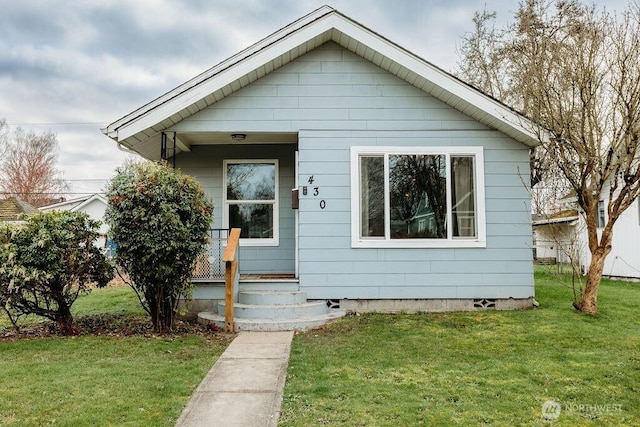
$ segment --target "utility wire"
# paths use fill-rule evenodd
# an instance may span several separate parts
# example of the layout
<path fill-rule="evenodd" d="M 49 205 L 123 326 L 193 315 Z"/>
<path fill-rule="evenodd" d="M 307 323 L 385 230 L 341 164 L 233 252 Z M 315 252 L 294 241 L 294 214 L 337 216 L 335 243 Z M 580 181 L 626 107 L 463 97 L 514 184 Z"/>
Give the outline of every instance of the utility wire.
<path fill-rule="evenodd" d="M 77 125 L 80 126 L 91 125 L 104 126 L 107 122 L 42 122 L 40 123 L 7 123 L 8 126 L 73 126 Z"/>

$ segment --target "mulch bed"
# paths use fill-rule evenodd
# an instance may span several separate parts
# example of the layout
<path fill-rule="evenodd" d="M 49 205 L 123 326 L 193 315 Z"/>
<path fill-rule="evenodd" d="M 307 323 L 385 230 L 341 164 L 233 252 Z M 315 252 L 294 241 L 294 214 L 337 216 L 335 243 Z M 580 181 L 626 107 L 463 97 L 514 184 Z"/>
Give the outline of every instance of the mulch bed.
<path fill-rule="evenodd" d="M 159 334 L 154 331 L 149 317 L 140 315 L 124 314 L 102 314 L 104 315 L 86 316 L 75 319 L 73 335 L 78 336 L 138 337 L 150 337 L 175 338 L 185 335 L 199 335 L 208 339 L 221 340 L 228 340 L 232 335 L 223 332 L 214 326 L 205 326 L 192 321 L 175 320 L 173 331 Z M 21 327 L 19 332 L 12 328 L 0 328 L 0 342 L 7 342 L 25 339 L 45 338 L 62 336 L 52 321 L 35 324 Z"/>

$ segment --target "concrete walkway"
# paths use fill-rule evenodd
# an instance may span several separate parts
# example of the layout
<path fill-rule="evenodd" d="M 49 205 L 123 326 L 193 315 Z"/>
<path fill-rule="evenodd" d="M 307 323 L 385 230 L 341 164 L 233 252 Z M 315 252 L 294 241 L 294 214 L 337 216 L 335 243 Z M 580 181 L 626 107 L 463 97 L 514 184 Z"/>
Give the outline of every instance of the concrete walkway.
<path fill-rule="evenodd" d="M 285 332 L 241 332 L 223 353 L 198 387 L 175 425 L 181 427 L 216 426 L 232 427 L 277 426 L 290 351 L 293 331 Z"/>

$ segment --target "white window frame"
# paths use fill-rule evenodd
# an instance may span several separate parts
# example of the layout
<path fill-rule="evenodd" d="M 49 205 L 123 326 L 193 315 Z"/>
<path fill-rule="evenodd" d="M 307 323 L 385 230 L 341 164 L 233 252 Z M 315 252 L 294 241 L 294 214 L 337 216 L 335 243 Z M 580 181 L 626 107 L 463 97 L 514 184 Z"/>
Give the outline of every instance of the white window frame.
<path fill-rule="evenodd" d="M 596 223 L 597 229 L 601 229 L 605 227 L 606 223 L 606 215 L 607 207 L 605 203 L 605 200 L 599 200 L 597 204 L 596 213 Z"/>
<path fill-rule="evenodd" d="M 229 201 L 227 198 L 227 164 L 233 164 L 250 163 L 273 164 L 275 169 L 275 201 L 255 200 L 243 200 L 242 203 L 253 204 L 273 204 L 273 238 L 240 238 L 240 246 L 279 246 L 279 163 L 278 159 L 228 159 L 223 161 L 223 178 L 222 182 L 223 204 L 224 208 L 222 213 L 223 219 L 223 228 L 229 228 L 229 206 L 232 204 L 238 204 L 237 201 Z"/>
<path fill-rule="evenodd" d="M 485 182 L 484 177 L 484 156 L 483 147 L 436 147 L 352 146 L 350 152 L 351 194 L 351 243 L 353 248 L 486 248 Z M 452 237 L 453 227 L 447 226 L 447 239 L 392 239 L 385 237 L 378 237 L 364 238 L 360 237 L 360 223 L 361 219 L 360 210 L 360 157 L 367 156 L 375 156 L 404 155 L 446 155 L 447 173 L 447 201 L 451 204 L 451 156 L 469 156 L 474 157 L 476 217 L 477 236 L 473 237 Z M 389 170 L 385 167 L 385 205 L 389 207 Z M 447 210 L 447 224 L 452 224 L 452 213 L 450 205 Z M 385 222 L 389 227 L 389 209 L 385 208 Z"/>

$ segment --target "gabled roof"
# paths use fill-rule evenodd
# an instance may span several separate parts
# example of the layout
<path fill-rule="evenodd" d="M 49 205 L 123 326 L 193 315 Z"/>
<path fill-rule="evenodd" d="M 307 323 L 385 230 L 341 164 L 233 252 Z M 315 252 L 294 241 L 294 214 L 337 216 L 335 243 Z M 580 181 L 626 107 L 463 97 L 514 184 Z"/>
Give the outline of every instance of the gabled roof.
<path fill-rule="evenodd" d="M 76 211 L 87 205 L 93 201 L 98 200 L 107 205 L 108 202 L 105 197 L 100 194 L 94 194 L 72 199 L 57 203 L 40 207 L 39 209 L 42 211 L 59 210 L 63 210 Z"/>
<path fill-rule="evenodd" d="M 215 103 L 308 52 L 330 41 L 334 42 L 487 126 L 498 130 L 518 141 L 529 146 L 537 146 L 538 140 L 531 130 L 535 126 L 519 113 L 439 68 L 328 6 L 323 6 L 274 33 L 253 45 L 107 126 L 102 132 L 126 148 L 139 152 L 147 157 L 145 147 L 152 139 L 157 145 L 161 132 L 186 118 Z M 178 149 L 189 149 L 178 141 Z"/>
<path fill-rule="evenodd" d="M 95 201 L 97 201 L 105 205 L 105 206 L 109 204 L 106 198 L 100 194 L 94 194 L 88 198 L 84 201 L 73 208 L 72 207 L 71 211 L 79 211 L 86 206 Z"/>
<path fill-rule="evenodd" d="M 19 221 L 23 215 L 28 216 L 39 212 L 37 209 L 28 203 L 21 200 L 15 197 L 12 197 L 0 200 L 0 222 Z"/>

